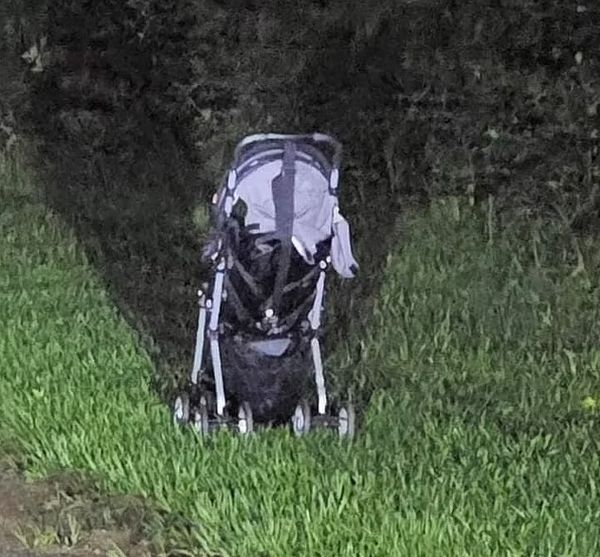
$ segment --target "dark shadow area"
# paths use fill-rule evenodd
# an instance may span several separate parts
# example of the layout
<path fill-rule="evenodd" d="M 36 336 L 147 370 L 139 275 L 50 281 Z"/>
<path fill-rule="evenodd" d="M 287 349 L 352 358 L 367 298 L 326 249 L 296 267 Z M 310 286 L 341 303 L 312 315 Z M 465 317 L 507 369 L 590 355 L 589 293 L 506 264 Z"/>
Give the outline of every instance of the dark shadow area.
<path fill-rule="evenodd" d="M 197 290 L 207 270 L 200 263 L 201 235 L 194 221 L 194 208 L 207 203 L 214 188 L 190 152 L 183 128 L 177 124 L 180 113 L 188 108 L 173 89 L 189 69 L 190 62 L 179 58 L 182 44 L 193 26 L 193 18 L 181 19 L 172 2 L 155 2 L 156 11 L 147 23 L 156 26 L 156 35 L 151 34 L 150 44 L 142 44 L 136 28 L 142 11 L 110 0 L 102 2 L 57 2 L 49 7 L 47 21 L 48 43 L 54 45 L 44 74 L 30 76 L 30 108 L 26 121 L 36 149 L 36 173 L 48 205 L 72 228 L 120 311 L 140 336 L 158 368 L 154 386 L 162 397 L 169 400 L 175 387 L 186 379 L 191 365 L 197 315 Z M 207 86 L 206 99 L 222 109 L 234 101 L 228 91 Z M 155 43 L 164 42 L 164 48 L 158 50 Z M 156 60 L 157 50 L 165 59 Z M 162 94 L 164 106 L 157 105 Z"/>
<path fill-rule="evenodd" d="M 49 48 L 44 72 L 31 76 L 29 125 L 39 147 L 39 176 L 49 203 L 75 231 L 122 312 L 146 339 L 159 366 L 159 390 L 166 396 L 189 368 L 195 328 L 195 293 L 204 271 L 199 265 L 200 234 L 193 221 L 193 210 L 209 200 L 219 174 L 225 172 L 234 142 L 255 131 L 303 132 L 317 130 L 336 135 L 344 145 L 342 207 L 351 224 L 361 271 L 358 280 L 335 286 L 328 313 L 327 355 L 336 343 L 365 324 L 380 287 L 387 255 L 402 244 L 402 213 L 405 207 L 441 195 L 495 196 L 497 208 L 520 205 L 542 211 L 558 202 L 569 208 L 570 190 L 549 191 L 545 185 L 554 177 L 556 156 L 568 162 L 580 182 L 580 193 L 593 189 L 586 171 L 598 109 L 587 122 L 578 121 L 575 114 L 592 99 L 599 66 L 595 58 L 585 65 L 574 62 L 575 52 L 592 49 L 598 37 L 598 11 L 590 7 L 584 23 L 576 10 L 553 1 L 527 2 L 383 2 L 366 9 L 362 2 L 307 2 L 300 6 L 285 1 L 204 3 L 151 0 L 130 2 L 61 0 L 50 5 L 46 24 Z M 597 198 L 571 214 L 583 218 L 596 210 Z"/>
<path fill-rule="evenodd" d="M 44 187 L 47 202 L 74 230 L 81 244 L 121 312 L 138 333 L 158 366 L 157 388 L 167 396 L 191 365 L 196 315 L 196 292 L 205 271 L 200 264 L 200 237 L 193 221 L 192 209 L 199 199 L 197 176 L 167 138 L 160 149 L 149 147 L 132 162 L 120 164 L 117 157 L 102 156 L 99 160 L 91 160 L 74 145 L 67 151 L 61 143 L 46 144 L 40 154 L 43 161 L 38 172 L 40 182 Z"/>
<path fill-rule="evenodd" d="M 273 66 L 273 44 L 253 45 L 254 51 L 236 73 L 239 57 L 249 46 L 239 42 L 249 24 L 238 10 L 234 19 L 228 19 L 224 46 L 212 35 L 213 59 L 204 63 L 214 73 L 193 103 L 219 114 L 242 105 L 246 110 L 235 133 L 216 127 L 202 130 L 202 122 L 179 121 L 180 99 L 167 98 L 171 87 L 192 64 L 180 62 L 184 69 L 169 68 L 170 77 L 160 75 L 147 51 L 141 49 L 132 33 L 118 27 L 119 17 L 130 17 L 119 8 L 107 2 L 89 5 L 89 11 L 83 10 L 84 3 L 59 3 L 50 11 L 48 28 L 57 53 L 47 75 L 31 80 L 32 109 L 28 120 L 39 147 L 39 178 L 49 204 L 73 229 L 119 308 L 145 341 L 158 365 L 157 388 L 167 399 L 188 372 L 191 361 L 196 322 L 196 291 L 206 272 L 199 263 L 201 237 L 192 217 L 196 206 L 207 203 L 214 188 L 214 168 L 207 172 L 203 155 L 211 156 L 209 149 L 195 151 L 189 146 L 198 133 L 222 135 L 221 173 L 226 170 L 234 143 L 245 134 L 261 130 L 288 131 L 332 130 L 328 121 L 302 101 L 310 100 L 313 88 L 322 89 L 322 83 L 296 84 L 298 91 L 291 90 L 284 78 L 277 82 L 278 74 L 284 75 L 285 67 Z M 255 97 L 250 99 L 245 84 L 257 77 L 249 67 L 257 60 L 271 71 L 255 89 Z M 178 39 L 171 38 L 173 45 L 184 39 L 195 24 L 185 21 Z M 268 129 L 262 110 L 253 103 L 267 105 L 271 121 Z M 288 57 L 303 49 L 300 43 L 288 52 Z M 163 94 L 164 106 L 158 108 L 154 102 Z M 366 260 L 365 269 L 377 273 L 372 263 Z M 379 235 L 385 222 L 369 233 Z M 355 211 L 355 215 L 368 222 L 368 217 Z M 368 246 L 372 235 L 360 240 Z M 252 21 L 252 8 L 245 15 Z M 366 209 L 377 211 L 377 204 Z"/>

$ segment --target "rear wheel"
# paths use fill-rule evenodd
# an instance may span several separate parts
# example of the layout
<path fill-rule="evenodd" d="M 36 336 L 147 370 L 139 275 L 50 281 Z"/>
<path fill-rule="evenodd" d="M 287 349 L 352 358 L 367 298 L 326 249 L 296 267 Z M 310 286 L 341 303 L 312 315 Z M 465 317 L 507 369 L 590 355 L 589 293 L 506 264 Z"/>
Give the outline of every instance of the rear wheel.
<path fill-rule="evenodd" d="M 307 434 L 311 428 L 311 412 L 309 404 L 306 400 L 302 400 L 297 406 L 292 417 L 292 429 L 296 438 Z"/>
<path fill-rule="evenodd" d="M 353 404 L 349 403 L 340 408 L 338 412 L 338 433 L 340 438 L 345 439 L 351 439 L 355 436 L 356 422 L 356 416 Z"/>
<path fill-rule="evenodd" d="M 248 402 L 243 402 L 240 406 L 238 410 L 238 429 L 239 433 L 245 436 L 251 434 L 254 428 L 253 420 L 253 416 L 251 408 Z"/>
<path fill-rule="evenodd" d="M 190 415 L 190 401 L 188 393 L 181 393 L 176 399 L 173 406 L 173 421 L 175 425 L 184 425 L 189 423 Z"/>
<path fill-rule="evenodd" d="M 200 403 L 194 412 L 193 421 L 193 426 L 196 432 L 203 437 L 208 435 L 210 433 L 209 424 L 209 418 L 207 405 L 205 401 L 201 399 Z"/>

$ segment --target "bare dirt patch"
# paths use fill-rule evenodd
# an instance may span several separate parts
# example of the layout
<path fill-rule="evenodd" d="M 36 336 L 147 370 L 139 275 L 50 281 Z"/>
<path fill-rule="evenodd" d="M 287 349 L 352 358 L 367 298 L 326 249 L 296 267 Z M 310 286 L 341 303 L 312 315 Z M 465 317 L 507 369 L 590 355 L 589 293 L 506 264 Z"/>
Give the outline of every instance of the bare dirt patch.
<path fill-rule="evenodd" d="M 149 557 L 151 553 L 148 543 L 143 540 L 141 527 L 144 510 L 140 502 L 122 498 L 104 499 L 75 474 L 58 476 L 41 481 L 28 481 L 13 463 L 0 460 L 0 556 L 5 557 L 57 557 L 61 556 L 80 557 L 104 556 L 109 557 Z"/>

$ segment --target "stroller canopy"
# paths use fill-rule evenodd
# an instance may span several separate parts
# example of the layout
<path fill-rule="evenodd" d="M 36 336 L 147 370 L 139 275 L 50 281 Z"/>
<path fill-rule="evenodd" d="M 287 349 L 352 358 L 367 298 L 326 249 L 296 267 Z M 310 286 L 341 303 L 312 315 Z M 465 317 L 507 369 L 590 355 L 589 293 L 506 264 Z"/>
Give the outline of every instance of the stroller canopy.
<path fill-rule="evenodd" d="M 339 212 L 337 194 L 330 186 L 330 174 L 335 168 L 321 152 L 309 145 L 296 144 L 286 141 L 273 148 L 273 142 L 260 146 L 237 162 L 237 183 L 234 195 L 234 204 L 241 198 L 246 206 L 245 226 L 257 233 L 281 233 L 284 227 L 295 249 L 307 263 L 313 264 L 318 243 L 331 238 L 331 255 L 333 267 L 342 277 L 351 278 L 358 266 L 352 254 L 348 223 Z"/>

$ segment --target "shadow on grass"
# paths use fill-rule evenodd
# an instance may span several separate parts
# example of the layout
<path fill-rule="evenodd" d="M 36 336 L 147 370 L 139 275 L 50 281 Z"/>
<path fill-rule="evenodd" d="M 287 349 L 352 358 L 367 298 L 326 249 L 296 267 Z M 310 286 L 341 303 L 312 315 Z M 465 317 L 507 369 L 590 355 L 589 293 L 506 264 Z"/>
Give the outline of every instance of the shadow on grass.
<path fill-rule="evenodd" d="M 88 257 L 104 282 L 112 298 L 127 320 L 142 337 L 157 366 L 156 389 L 164 400 L 169 400 L 177 387 L 184 381 L 191 365 L 197 315 L 196 290 L 208 271 L 199 261 L 202 237 L 194 221 L 194 208 L 208 201 L 213 185 L 202 183 L 197 171 L 190 162 L 184 159 L 173 140 L 164 138 L 158 147 L 154 145 L 139 149 L 134 158 L 121 163 L 117 155 L 91 154 L 85 146 L 60 141 L 50 136 L 45 138 L 40 152 L 38 174 L 48 203 L 75 232 Z M 370 193 L 364 206 L 359 199 L 353 199 L 352 183 L 350 179 L 343 199 L 353 226 L 356 250 L 360 259 L 361 273 L 356 280 L 342 283 L 335 277 L 327 311 L 328 335 L 326 339 L 326 356 L 333 351 L 336 343 L 347 335 L 352 325 L 365 322 L 371 298 L 376 294 L 386 251 L 398 240 L 389 232 L 397 217 L 385 192 Z M 377 227 L 372 223 L 377 214 Z"/>
<path fill-rule="evenodd" d="M 191 162 L 180 141 L 143 115 L 130 111 L 125 114 L 107 113 L 56 88 L 33 90 L 34 123 L 41 146 L 39 175 L 49 204 L 74 230 L 116 303 L 128 320 L 156 350 L 152 353 L 158 368 L 156 387 L 163 397 L 169 398 L 191 365 L 196 315 L 196 290 L 206 271 L 199 263 L 200 235 L 192 220 L 194 208 L 208 201 L 214 185 L 207 182 L 209 173 Z M 389 117 L 396 111 L 397 84 L 385 80 L 386 45 L 381 44 L 358 60 L 351 57 L 346 36 L 324 36 L 295 82 L 295 90 L 284 92 L 286 99 L 273 98 L 283 91 L 262 90 L 256 103 L 274 108 L 274 122 L 269 131 L 305 132 L 318 130 L 334 134 L 344 143 L 346 152 L 343 171 L 342 207 L 351 224 L 361 271 L 357 280 L 341 283 L 335 278 L 327 313 L 326 356 L 353 330 L 362 331 L 380 286 L 387 254 L 400 243 L 399 214 L 406 196 L 422 192 L 420 181 L 427 170 L 421 155 L 429 128 L 421 121 L 407 122 Z M 395 148 L 405 155 L 402 168 L 393 176 L 388 167 L 390 156 L 386 146 L 392 138 L 396 143 Z M 344 370 L 336 374 L 333 383 L 346 388 Z M 350 359 L 359 357 L 359 346 L 351 347 Z M 283 127 L 292 120 L 298 122 L 298 129 Z M 291 104 L 297 109 L 292 119 Z M 363 393 L 363 401 L 371 394 Z"/>
<path fill-rule="evenodd" d="M 200 235 L 193 222 L 193 208 L 202 198 L 202 190 L 190 165 L 181 159 L 172 141 L 163 138 L 160 148 L 153 146 L 141 148 L 132 161 L 123 162 L 116 156 L 90 154 L 84 147 L 46 137 L 40 150 L 38 176 L 46 197 L 46 202 L 74 230 L 79 241 L 121 312 L 139 334 L 157 365 L 156 389 L 167 399 L 191 363 L 196 313 L 196 293 L 201 276 L 206 273 L 199 261 Z"/>

